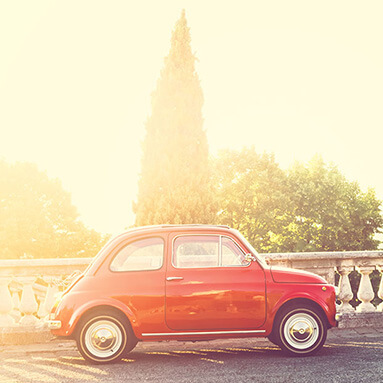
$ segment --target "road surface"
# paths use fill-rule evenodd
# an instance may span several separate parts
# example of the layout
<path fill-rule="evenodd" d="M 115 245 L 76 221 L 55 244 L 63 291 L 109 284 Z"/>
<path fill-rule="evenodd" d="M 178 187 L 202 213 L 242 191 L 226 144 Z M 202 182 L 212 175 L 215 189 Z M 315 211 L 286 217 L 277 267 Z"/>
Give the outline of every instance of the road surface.
<path fill-rule="evenodd" d="M 221 340 L 193 343 L 170 342 L 154 343 L 141 343 L 120 363 L 108 365 L 88 365 L 77 351 L 71 342 L 69 346 L 61 347 L 57 342 L 44 349 L 19 346 L 9 349 L 3 348 L 0 353 L 0 383 L 57 382 L 175 382 L 179 383 L 190 382 L 268 382 L 321 382 L 383 382 L 383 332 L 351 332 L 346 330 L 331 333 L 324 347 L 315 357 L 287 357 L 275 346 L 265 340 L 246 339 L 242 340 Z"/>

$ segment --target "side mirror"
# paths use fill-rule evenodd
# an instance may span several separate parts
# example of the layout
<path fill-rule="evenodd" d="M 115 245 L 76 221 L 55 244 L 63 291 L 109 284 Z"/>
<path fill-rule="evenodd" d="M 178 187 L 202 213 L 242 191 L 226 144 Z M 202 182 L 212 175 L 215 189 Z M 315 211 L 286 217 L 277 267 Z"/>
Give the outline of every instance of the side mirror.
<path fill-rule="evenodd" d="M 245 256 L 245 260 L 250 263 L 251 262 L 257 261 L 256 260 L 256 259 L 251 253 L 247 253 Z"/>

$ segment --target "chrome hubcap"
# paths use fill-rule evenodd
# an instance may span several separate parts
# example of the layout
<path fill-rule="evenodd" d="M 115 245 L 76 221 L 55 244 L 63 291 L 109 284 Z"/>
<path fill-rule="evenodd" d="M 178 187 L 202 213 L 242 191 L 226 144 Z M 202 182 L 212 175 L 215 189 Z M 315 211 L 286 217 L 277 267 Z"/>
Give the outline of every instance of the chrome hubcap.
<path fill-rule="evenodd" d="M 100 320 L 93 323 L 87 330 L 85 336 L 85 344 L 87 348 L 94 356 L 101 357 L 106 357 L 110 356 L 119 351 L 123 340 L 123 337 L 120 329 L 114 322 L 107 320 Z"/>
<path fill-rule="evenodd" d="M 111 331 L 107 328 L 102 328 L 93 332 L 93 334 L 91 335 L 93 346 L 101 350 L 103 350 L 111 347 L 114 343 L 116 338 L 116 334 Z"/>
<path fill-rule="evenodd" d="M 317 340 L 319 336 L 319 326 L 315 318 L 308 314 L 304 313 L 297 313 L 288 318 L 285 324 L 284 329 L 284 336 L 287 342 L 293 347 L 297 349 L 306 349 L 312 346 Z"/>

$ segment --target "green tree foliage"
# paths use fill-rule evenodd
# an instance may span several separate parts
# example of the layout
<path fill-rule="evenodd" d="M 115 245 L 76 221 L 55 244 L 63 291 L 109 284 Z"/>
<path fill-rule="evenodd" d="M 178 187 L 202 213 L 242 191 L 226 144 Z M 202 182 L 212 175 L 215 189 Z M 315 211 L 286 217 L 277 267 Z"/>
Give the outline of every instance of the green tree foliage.
<path fill-rule="evenodd" d="M 257 250 L 264 252 L 272 251 L 274 245 L 271 240 L 274 234 L 281 232 L 286 224 L 286 216 L 285 212 L 290 210 L 286 175 L 279 167 L 272 154 L 265 153 L 261 155 L 257 154 L 254 149 L 245 148 L 239 152 L 231 150 L 221 151 L 215 162 L 214 171 L 215 182 L 220 210 L 218 214 L 219 223 L 228 225 L 241 231 Z"/>
<path fill-rule="evenodd" d="M 184 11 L 176 24 L 171 39 L 171 46 L 169 54 L 165 59 L 165 64 L 152 97 L 152 112 L 146 124 L 146 137 L 143 144 L 143 152 L 142 169 L 139 182 L 139 190 L 137 203 L 133 207 L 136 214 L 136 225 L 144 225 L 172 223 L 176 224 L 187 223 L 211 223 L 214 219 L 214 209 L 211 196 L 207 138 L 203 126 L 202 110 L 203 100 L 202 90 L 195 68 L 195 57 L 191 50 L 190 44 L 191 38 Z"/>
<path fill-rule="evenodd" d="M 288 213 L 290 217 L 288 226 L 274 239 L 281 251 L 321 251 L 372 250 L 378 248 L 379 242 L 374 238 L 383 224 L 383 221 L 380 208 L 382 203 L 376 197 L 373 189 L 362 192 L 357 182 L 349 182 L 334 164 L 326 164 L 320 156 L 315 156 L 308 164 L 296 163 L 290 170 L 288 176 L 289 193 L 293 209 Z"/>
<path fill-rule="evenodd" d="M 220 205 L 219 222 L 240 229 L 260 252 L 340 251 L 345 250 L 370 250 L 378 248 L 379 242 L 374 238 L 382 226 L 381 203 L 376 197 L 372 188 L 363 193 L 357 183 L 348 181 L 334 165 L 325 163 L 321 157 L 316 156 L 307 164 L 297 163 L 287 172 L 282 171 L 276 163 L 272 155 L 257 155 L 253 149 L 245 149 L 240 152 L 230 151 L 223 152 L 215 162 L 215 181 L 217 186 Z"/>
<path fill-rule="evenodd" d="M 12 165 L 0 159 L 0 259 L 25 258 L 41 258 L 94 256 L 105 242 L 106 238 L 92 230 L 87 229 L 79 219 L 76 209 L 71 202 L 70 194 L 63 190 L 61 183 L 57 180 L 50 179 L 46 174 L 38 170 L 36 165 L 28 163 L 17 163 Z"/>

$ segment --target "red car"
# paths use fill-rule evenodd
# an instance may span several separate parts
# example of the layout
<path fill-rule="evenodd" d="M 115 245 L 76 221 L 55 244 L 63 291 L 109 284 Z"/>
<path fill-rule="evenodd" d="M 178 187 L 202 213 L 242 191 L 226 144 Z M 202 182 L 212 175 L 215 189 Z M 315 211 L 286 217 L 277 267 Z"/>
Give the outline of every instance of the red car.
<path fill-rule="evenodd" d="M 82 275 L 70 286 L 53 308 L 48 323 L 54 335 L 68 337 L 76 339 L 78 348 L 85 359 L 95 363 L 110 362 L 120 359 L 135 347 L 138 341 L 172 340 L 193 341 L 223 338 L 265 337 L 288 353 L 294 355 L 306 355 L 316 353 L 323 345 L 329 328 L 336 325 L 335 288 L 321 277 L 311 273 L 268 266 L 239 232 L 224 226 L 190 225 L 164 225 L 132 229 L 112 240 L 104 247 Z"/>

